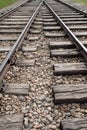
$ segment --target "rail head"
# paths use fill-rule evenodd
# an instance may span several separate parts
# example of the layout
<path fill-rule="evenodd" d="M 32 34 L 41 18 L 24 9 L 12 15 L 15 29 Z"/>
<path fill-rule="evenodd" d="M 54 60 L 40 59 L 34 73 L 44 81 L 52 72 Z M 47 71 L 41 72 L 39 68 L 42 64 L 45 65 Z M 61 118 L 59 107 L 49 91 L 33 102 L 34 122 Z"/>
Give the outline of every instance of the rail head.
<path fill-rule="evenodd" d="M 15 44 L 14 44 L 12 48 L 7 55 L 5 59 L 2 63 L 0 67 L 0 84 L 1 84 L 6 73 L 9 68 L 10 65 L 12 61 L 12 59 L 15 53 L 19 48 L 22 42 L 22 41 L 24 38 L 26 34 L 29 30 L 31 26 L 31 25 L 33 22 L 36 16 L 39 11 L 40 8 L 43 3 L 43 0 L 36 9 L 35 11 L 29 20 L 27 24 L 23 30 Z"/>
<path fill-rule="evenodd" d="M 62 20 L 55 12 L 51 7 L 45 0 L 44 3 L 46 5 L 49 10 L 53 15 L 57 21 L 63 29 L 66 35 L 68 35 L 71 40 L 75 45 L 77 48 L 81 53 L 87 62 L 87 49 L 79 40 L 68 27 L 66 24 L 65 26 L 65 24 Z"/>

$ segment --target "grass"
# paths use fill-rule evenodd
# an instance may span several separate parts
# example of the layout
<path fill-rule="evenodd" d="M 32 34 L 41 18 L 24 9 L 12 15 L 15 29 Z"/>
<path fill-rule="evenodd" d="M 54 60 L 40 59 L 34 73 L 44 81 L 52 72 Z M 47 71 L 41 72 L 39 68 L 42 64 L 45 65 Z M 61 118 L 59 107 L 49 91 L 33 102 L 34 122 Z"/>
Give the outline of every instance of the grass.
<path fill-rule="evenodd" d="M 87 0 L 73 0 L 81 3 L 87 4 Z"/>
<path fill-rule="evenodd" d="M 10 5 L 16 2 L 17 1 L 19 0 L 0 0 L 0 9 Z"/>

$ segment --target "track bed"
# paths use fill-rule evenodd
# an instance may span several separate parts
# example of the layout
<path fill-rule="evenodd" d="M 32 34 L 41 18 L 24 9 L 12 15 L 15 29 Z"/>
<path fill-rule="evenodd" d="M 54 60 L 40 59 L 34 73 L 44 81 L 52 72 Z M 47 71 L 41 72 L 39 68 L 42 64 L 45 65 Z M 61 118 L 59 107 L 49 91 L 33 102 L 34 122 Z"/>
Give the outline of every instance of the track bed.
<path fill-rule="evenodd" d="M 19 8 L 11 14 L 4 17 L 0 22 L 0 68 L 0 77 L 1 84 L 0 89 L 1 89 L 0 98 L 1 107 L 0 114 L 0 130 L 15 130 L 13 129 L 22 130 L 66 130 L 70 129 L 72 130 L 76 129 L 80 130 L 86 130 L 87 116 L 87 61 L 87 17 L 85 13 L 60 1 L 58 2 L 53 0 L 40 2 L 40 0 L 36 1 L 30 1 Z"/>

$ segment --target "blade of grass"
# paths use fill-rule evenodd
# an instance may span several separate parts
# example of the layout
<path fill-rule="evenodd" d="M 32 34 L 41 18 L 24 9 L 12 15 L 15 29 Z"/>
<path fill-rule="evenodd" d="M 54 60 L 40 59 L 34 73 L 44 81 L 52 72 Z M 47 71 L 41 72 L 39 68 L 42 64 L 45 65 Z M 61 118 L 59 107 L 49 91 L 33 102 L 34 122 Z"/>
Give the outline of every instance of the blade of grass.
<path fill-rule="evenodd" d="M 87 0 L 73 0 L 80 3 L 82 3 L 87 4 Z"/>
<path fill-rule="evenodd" d="M 0 0 L 0 9 L 10 5 L 18 1 L 19 0 Z"/>

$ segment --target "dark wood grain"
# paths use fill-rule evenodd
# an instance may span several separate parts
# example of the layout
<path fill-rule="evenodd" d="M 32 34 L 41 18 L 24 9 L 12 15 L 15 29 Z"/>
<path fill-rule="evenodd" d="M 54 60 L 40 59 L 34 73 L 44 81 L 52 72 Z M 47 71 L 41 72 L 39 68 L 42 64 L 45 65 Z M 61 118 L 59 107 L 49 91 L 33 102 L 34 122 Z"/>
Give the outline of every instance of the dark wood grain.
<path fill-rule="evenodd" d="M 30 66 L 34 66 L 35 64 L 35 60 L 24 60 L 20 59 L 22 60 L 17 60 L 15 64 L 18 66 L 25 67 L 23 66 L 29 67 Z"/>
<path fill-rule="evenodd" d="M 54 49 L 56 50 L 51 50 L 50 55 L 51 53 L 51 57 L 59 57 L 57 56 L 64 57 L 71 57 L 80 56 L 81 54 L 78 50 L 74 49 Z"/>
<path fill-rule="evenodd" d="M 70 119 L 61 121 L 60 125 L 60 129 L 63 130 L 87 130 L 87 118 L 85 119 L 81 119 L 78 118 L 74 119 Z"/>
<path fill-rule="evenodd" d="M 27 84 L 6 84 L 5 87 L 4 92 L 7 94 L 22 95 L 28 95 L 29 93 L 29 85 Z"/>
<path fill-rule="evenodd" d="M 53 88 L 54 102 L 55 104 L 70 103 L 75 103 L 86 102 L 87 100 L 87 84 L 80 84 L 82 85 L 78 84 L 80 85 L 61 85 L 51 87 Z"/>
<path fill-rule="evenodd" d="M 54 74 L 57 75 L 66 75 L 79 74 L 87 74 L 87 63 L 86 62 L 82 62 L 80 63 L 65 63 L 61 64 L 63 63 L 55 64 L 54 65 Z"/>
<path fill-rule="evenodd" d="M 15 115 L 8 115 L 0 116 L 0 130 L 22 130 L 23 126 L 23 121 L 24 115 L 22 114 L 17 114 Z"/>

